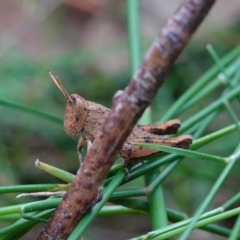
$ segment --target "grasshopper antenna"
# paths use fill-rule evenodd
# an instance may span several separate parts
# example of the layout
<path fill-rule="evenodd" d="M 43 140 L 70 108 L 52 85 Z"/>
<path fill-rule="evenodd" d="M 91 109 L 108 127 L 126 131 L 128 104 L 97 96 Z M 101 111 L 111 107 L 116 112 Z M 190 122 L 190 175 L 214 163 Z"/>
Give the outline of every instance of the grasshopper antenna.
<path fill-rule="evenodd" d="M 54 82 L 66 98 L 68 100 L 66 101 L 72 102 L 72 100 L 70 96 L 66 90 L 63 86 L 59 78 L 58 77 L 53 75 L 49 69 L 48 72 L 50 76 Z"/>

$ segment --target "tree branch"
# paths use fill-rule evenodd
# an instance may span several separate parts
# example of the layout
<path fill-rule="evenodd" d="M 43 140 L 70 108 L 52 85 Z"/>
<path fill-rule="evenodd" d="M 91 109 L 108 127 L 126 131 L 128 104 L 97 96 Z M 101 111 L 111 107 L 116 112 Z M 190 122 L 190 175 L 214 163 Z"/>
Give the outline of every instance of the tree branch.
<path fill-rule="evenodd" d="M 83 217 L 86 211 L 95 204 L 104 180 L 117 155 L 121 149 L 125 141 L 145 109 L 150 104 L 158 90 L 163 83 L 168 73 L 175 61 L 186 45 L 191 36 L 207 14 L 215 0 L 186 0 L 177 10 L 153 43 L 146 55 L 140 67 L 134 76 L 128 87 L 123 91 L 118 91 L 113 98 L 112 110 L 105 122 L 102 129 L 96 137 L 91 148 L 87 154 L 80 169 L 78 171 L 75 179 L 62 201 L 42 232 L 38 239 L 66 239 L 76 225 Z"/>

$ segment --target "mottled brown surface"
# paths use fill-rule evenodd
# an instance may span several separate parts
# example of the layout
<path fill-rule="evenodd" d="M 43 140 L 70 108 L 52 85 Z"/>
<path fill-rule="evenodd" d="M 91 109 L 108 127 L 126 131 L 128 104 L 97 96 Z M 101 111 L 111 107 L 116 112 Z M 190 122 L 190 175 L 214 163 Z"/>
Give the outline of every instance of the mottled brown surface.
<path fill-rule="evenodd" d="M 105 120 L 108 116 L 111 110 L 99 104 L 88 101 L 87 102 L 88 115 L 87 117 L 83 131 L 83 134 L 86 139 L 86 140 L 90 140 L 92 142 L 99 131 L 100 131 Z"/>
<path fill-rule="evenodd" d="M 87 140 L 89 150 L 95 138 L 103 126 L 104 122 L 112 110 L 94 102 L 88 101 L 76 94 L 69 95 L 64 87 L 58 77 L 53 76 L 49 70 L 49 73 L 54 82 L 66 98 L 67 104 L 65 113 L 64 126 L 66 133 L 72 137 L 77 137 L 81 132 L 81 136 L 78 142 L 77 147 L 80 162 L 82 162 L 81 150 Z M 164 123 L 158 124 L 141 125 L 135 126 L 121 149 L 120 154 L 125 160 L 124 166 L 126 167 L 128 163 L 137 162 L 137 160 L 160 153 L 160 151 L 155 150 L 134 145 L 131 142 L 152 143 L 176 147 L 188 148 L 192 142 L 192 138 L 188 135 L 167 139 L 162 138 L 159 134 L 171 134 L 176 133 L 181 124 L 180 120 L 175 119 Z"/>
<path fill-rule="evenodd" d="M 81 129 L 84 127 L 87 117 L 86 101 L 82 98 L 76 94 L 73 94 L 70 96 L 72 101 L 67 101 L 67 104 L 65 113 L 64 126 L 66 133 L 72 137 L 77 137 L 79 133 L 79 129 Z"/>
<path fill-rule="evenodd" d="M 213 0 L 188 0 L 181 5 L 159 35 L 146 55 L 142 64 L 128 87 L 123 92 L 119 92 L 115 97 L 113 101 L 112 111 L 106 120 L 101 131 L 97 135 L 93 144 L 76 176 L 75 180 L 45 228 L 41 233 L 38 239 L 66 239 L 78 222 L 81 220 L 85 213 L 94 203 L 107 173 L 114 161 L 117 154 L 121 149 L 130 132 L 145 109 L 151 102 L 160 86 L 162 85 L 167 74 L 182 50 L 183 50 L 191 36 L 208 12 L 214 2 Z M 90 183 L 91 187 L 86 189 L 85 185 Z"/>
<path fill-rule="evenodd" d="M 168 121 L 163 124 L 151 124 L 143 125 L 139 126 L 139 127 L 147 132 L 158 135 L 162 135 L 178 133 L 177 132 L 181 124 L 179 120 L 178 119 L 174 119 L 169 121 Z"/>
<path fill-rule="evenodd" d="M 138 125 L 134 127 L 130 135 L 127 139 L 123 146 L 122 151 L 121 149 L 120 154 L 125 160 L 125 166 L 129 163 L 133 163 L 139 161 L 139 160 L 150 156 L 155 155 L 160 153 L 160 151 L 155 150 L 134 145 L 132 145 L 132 142 L 151 143 L 163 145 L 175 147 L 188 148 L 192 141 L 192 137 L 188 135 L 185 135 L 173 138 L 164 138 L 159 135 L 160 131 L 163 135 L 168 134 L 176 133 L 177 129 L 179 128 L 181 124 L 179 120 L 172 120 L 165 123 L 158 124 L 142 125 Z"/>

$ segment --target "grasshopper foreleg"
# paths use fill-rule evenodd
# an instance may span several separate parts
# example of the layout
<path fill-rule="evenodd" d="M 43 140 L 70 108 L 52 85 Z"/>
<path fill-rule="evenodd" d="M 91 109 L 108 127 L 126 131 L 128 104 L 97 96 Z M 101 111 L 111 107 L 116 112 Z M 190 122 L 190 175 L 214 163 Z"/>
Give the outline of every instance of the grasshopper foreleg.
<path fill-rule="evenodd" d="M 80 167 L 83 161 L 82 152 L 82 150 L 85 142 L 85 138 L 82 136 L 81 136 L 78 142 L 77 147 L 77 151 L 80 165 Z"/>

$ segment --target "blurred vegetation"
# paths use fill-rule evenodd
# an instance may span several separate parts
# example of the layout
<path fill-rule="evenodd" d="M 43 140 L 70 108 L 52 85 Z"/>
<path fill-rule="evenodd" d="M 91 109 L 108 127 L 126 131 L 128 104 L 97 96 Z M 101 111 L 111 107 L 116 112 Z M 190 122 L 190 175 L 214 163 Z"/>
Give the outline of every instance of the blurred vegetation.
<path fill-rule="evenodd" d="M 76 152 L 76 140 L 72 139 L 65 134 L 62 124 L 65 106 L 65 99 L 49 78 L 47 71 L 50 68 L 54 74 L 59 77 L 69 93 L 76 93 L 89 100 L 111 107 L 111 100 L 113 95 L 117 90 L 125 88 L 131 78 L 129 67 L 105 72 L 98 63 L 104 63 L 104 58 L 127 55 L 127 39 L 120 39 L 112 44 L 93 48 L 79 47 L 51 56 L 36 58 L 29 54 L 19 45 L 6 49 L 1 59 L 0 70 L 1 85 L 0 90 L 0 172 L 0 186 L 40 183 L 59 183 L 59 181 L 34 167 L 36 158 L 70 172 L 75 173 L 78 168 L 78 158 Z M 167 205 L 186 213 L 192 214 L 224 166 L 210 162 L 187 159 L 177 167 L 172 175 L 164 183 Z M 192 84 L 215 63 L 205 47 L 207 41 L 194 39 L 184 52 L 169 75 L 168 79 L 156 97 L 152 105 L 152 114 L 153 122 L 158 121 L 167 110 L 185 91 Z M 220 58 L 224 56 L 237 44 L 240 34 L 237 21 L 231 27 L 219 30 L 219 35 L 224 37 L 224 42 L 220 37 L 214 39 L 213 45 L 215 50 Z M 232 153 L 239 139 L 238 133 L 233 133 L 208 145 L 200 150 L 204 152 L 212 153 L 221 156 L 227 156 Z M 234 167 L 213 205 L 218 205 L 228 199 L 233 193 L 238 191 L 239 181 L 239 163 Z M 218 98 L 224 87 L 222 87 L 207 97 L 199 104 L 194 105 L 187 113 L 179 116 L 182 122 Z M 210 126 L 205 134 L 218 130 L 233 123 L 228 113 L 224 110 Z M 63 30 L 56 18 L 60 21 L 63 17 L 67 10 L 62 5 L 44 24 L 51 22 L 53 29 Z M 25 202 L 29 199 L 15 199 L 16 194 L 2 194 L 0 200 L 0 207 Z M 97 17 L 78 11 L 82 18 L 81 26 L 86 21 L 97 21 Z M 18 104 L 33 110 L 45 113 L 56 118 L 48 119 L 42 115 L 18 108 Z M 147 49 L 152 40 L 143 35 L 143 50 Z M 119 14 L 115 20 L 121 22 L 116 25 L 118 26 L 125 22 L 125 14 Z M 142 180 L 136 180 L 127 187 L 142 186 Z M 235 102 L 233 106 L 237 115 L 238 113 L 239 105 Z M 231 227 L 232 221 L 227 221 L 226 225 Z M 9 224 L 1 222 L 0 228 Z"/>

